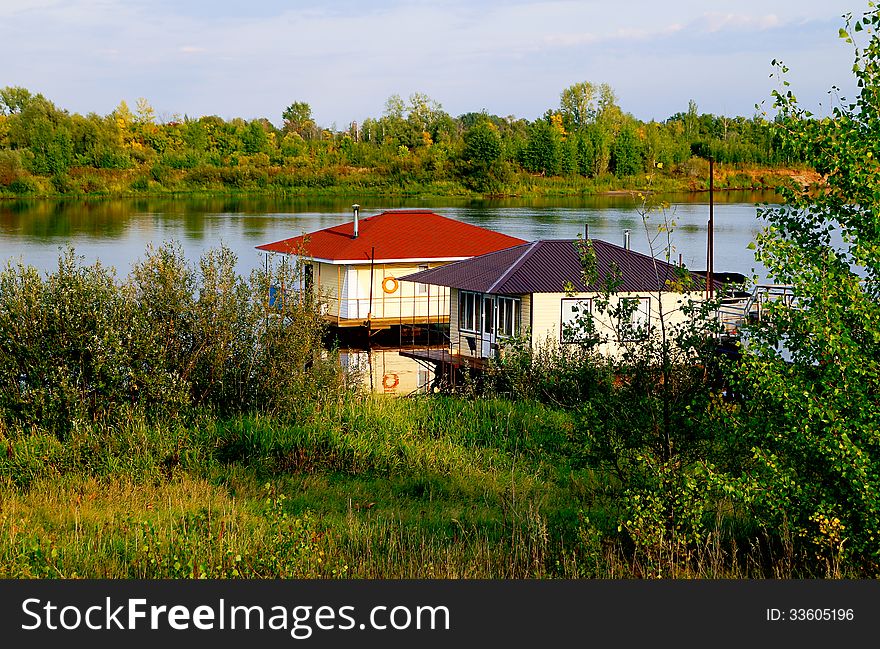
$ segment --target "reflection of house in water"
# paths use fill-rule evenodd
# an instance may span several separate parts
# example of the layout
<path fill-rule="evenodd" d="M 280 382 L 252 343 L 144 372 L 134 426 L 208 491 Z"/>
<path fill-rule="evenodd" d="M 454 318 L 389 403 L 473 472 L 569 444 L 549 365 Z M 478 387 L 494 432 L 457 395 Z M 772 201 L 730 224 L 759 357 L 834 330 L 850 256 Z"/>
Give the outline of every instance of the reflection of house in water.
<path fill-rule="evenodd" d="M 374 393 L 404 396 L 418 392 L 430 392 L 434 378 L 434 372 L 424 365 L 413 359 L 400 355 L 397 349 L 380 349 L 374 348 L 370 350 L 346 350 L 340 352 L 340 361 L 343 367 L 357 371 L 364 387 Z"/>
<path fill-rule="evenodd" d="M 304 276 L 319 291 L 326 304 L 325 318 L 332 325 L 338 327 L 365 327 L 375 329 L 431 323 L 447 323 L 449 318 L 449 294 L 447 288 L 423 283 L 399 283 L 399 277 L 520 244 L 523 240 L 441 216 L 428 210 L 415 209 L 388 211 L 361 219 L 358 213 L 359 206 L 354 206 L 354 221 L 257 247 L 264 252 L 298 256 L 305 264 Z"/>
<path fill-rule="evenodd" d="M 548 341 L 563 345 L 584 342 L 578 320 L 588 313 L 598 332 L 608 334 L 597 350 L 607 354 L 617 354 L 623 345 L 643 339 L 659 322 L 661 310 L 667 326 L 682 322 L 688 317 L 681 309 L 682 292 L 673 289 L 685 276 L 693 287 L 705 286 L 705 279 L 672 265 L 626 248 L 598 240 L 591 241 L 599 281 L 585 285 L 581 256 L 575 240 L 540 240 L 403 277 L 404 282 L 420 282 L 448 288 L 450 301 L 450 347 L 445 350 L 415 350 L 400 352 L 414 358 L 433 363 L 447 370 L 465 367 L 481 368 L 488 359 L 496 357 L 506 341 L 524 334 L 531 346 L 536 347 Z M 605 280 L 619 272 L 619 278 L 611 298 L 612 305 L 627 301 L 625 320 L 612 318 L 607 310 L 597 311 L 596 301 L 602 294 Z M 705 293 L 692 289 L 687 295 L 693 300 L 702 300 Z"/>

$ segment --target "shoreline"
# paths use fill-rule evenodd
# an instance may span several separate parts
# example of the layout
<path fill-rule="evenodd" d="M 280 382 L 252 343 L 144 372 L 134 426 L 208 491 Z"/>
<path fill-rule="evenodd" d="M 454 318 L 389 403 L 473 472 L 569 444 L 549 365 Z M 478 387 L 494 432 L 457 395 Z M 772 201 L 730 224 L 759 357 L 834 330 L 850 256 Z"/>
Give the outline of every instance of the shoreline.
<path fill-rule="evenodd" d="M 288 185 L 273 182 L 273 175 L 268 175 L 268 182 L 248 182 L 237 186 L 220 183 L 189 184 L 183 172 L 175 173 L 161 182 L 145 179 L 140 170 L 113 172 L 84 167 L 72 171 L 59 192 L 59 178 L 44 176 L 26 176 L 25 191 L 10 191 L 11 185 L 0 187 L 0 201 L 21 200 L 94 199 L 128 199 L 170 197 L 224 197 L 249 196 L 322 199 L 343 196 L 388 198 L 414 200 L 423 199 L 499 200 L 518 199 L 634 196 L 649 193 L 654 195 L 706 193 L 709 189 L 708 177 L 680 172 L 624 177 L 604 176 L 593 178 L 578 176 L 547 176 L 519 173 L 493 192 L 477 192 L 454 180 L 447 179 L 398 181 L 380 176 L 365 178 L 357 174 L 338 177 L 335 183 L 322 186 L 309 183 L 304 177 L 302 184 Z M 772 168 L 730 165 L 715 169 L 714 190 L 720 194 L 737 191 L 777 191 L 781 185 L 794 183 L 805 187 L 822 182 L 822 177 L 813 170 L 793 167 Z M 277 176 L 282 170 L 278 168 L 272 170 Z"/>
<path fill-rule="evenodd" d="M 505 200 L 594 198 L 609 197 L 637 197 L 642 194 L 662 196 L 667 195 L 696 195 L 709 193 L 709 188 L 670 187 L 661 189 L 617 189 L 592 192 L 582 191 L 543 191 L 522 193 L 518 192 L 485 194 L 472 193 L 466 194 L 425 192 L 355 191 L 341 186 L 338 191 L 288 191 L 273 189 L 269 190 L 211 189 L 175 190 L 144 192 L 25 194 L 20 195 L 0 193 L 0 203 L 7 202 L 39 200 L 52 201 L 78 200 L 93 201 L 151 199 L 216 198 L 283 198 L 328 199 L 344 197 L 372 197 L 405 200 L 425 200 L 448 199 L 480 201 Z M 714 187 L 715 194 L 723 195 L 736 192 L 777 192 L 779 184 L 767 185 Z"/>

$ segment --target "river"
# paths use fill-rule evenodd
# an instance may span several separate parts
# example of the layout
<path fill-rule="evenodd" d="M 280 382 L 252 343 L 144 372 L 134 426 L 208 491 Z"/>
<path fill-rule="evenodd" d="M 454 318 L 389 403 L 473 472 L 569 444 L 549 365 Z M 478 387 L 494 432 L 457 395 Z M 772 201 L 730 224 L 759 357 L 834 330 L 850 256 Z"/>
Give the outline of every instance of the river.
<path fill-rule="evenodd" d="M 388 209 L 408 207 L 429 208 L 443 215 L 526 239 L 577 237 L 588 224 L 591 237 L 622 244 L 625 229 L 631 229 L 631 248 L 649 254 L 648 233 L 655 235 L 665 221 L 675 222 L 671 234 L 674 262 L 681 258 L 688 267 L 697 270 L 706 268 L 708 194 L 664 195 L 668 210 L 649 213 L 647 233 L 640 211 L 640 199 L 627 195 L 574 198 L 481 200 L 434 199 L 429 201 L 342 197 L 333 200 L 271 197 L 173 198 L 0 201 L 0 258 L 4 263 L 20 260 L 44 272 L 56 267 L 59 251 L 70 244 L 89 263 L 96 261 L 115 267 L 120 276 L 127 275 L 133 262 L 142 257 L 147 246 L 171 240 L 179 242 L 187 258 L 195 262 L 205 250 L 224 244 L 238 255 L 238 271 L 245 274 L 264 263 L 255 246 L 351 220 L 351 203 L 360 203 L 362 217 Z M 756 263 L 748 246 L 763 225 L 756 219 L 756 204 L 776 201 L 775 194 L 752 192 L 718 192 L 715 203 L 715 270 L 755 274 L 763 282 L 767 274 Z M 391 350 L 356 351 L 343 351 L 341 361 L 364 371 L 364 383 L 378 393 L 407 394 L 425 387 L 431 377 L 425 368 Z M 655 242 L 655 252 L 665 244 L 665 235 Z"/>
<path fill-rule="evenodd" d="M 146 245 L 178 240 L 188 258 L 195 260 L 206 250 L 224 244 L 238 255 L 240 272 L 246 273 L 262 264 L 262 257 L 254 246 L 349 221 L 351 203 L 360 202 L 362 217 L 400 207 L 425 207 L 449 217 L 530 240 L 542 238 L 573 238 L 588 225 L 592 237 L 622 244 L 625 229 L 630 229 L 632 249 L 650 252 L 645 229 L 639 212 L 640 200 L 628 195 L 574 198 L 481 200 L 434 199 L 430 200 L 397 200 L 350 197 L 331 200 L 269 197 L 177 198 L 0 201 L 0 261 L 20 260 L 43 271 L 55 267 L 60 250 L 69 244 L 90 263 L 96 260 L 115 267 L 120 275 L 126 275 L 133 262 L 143 256 Z M 755 192 L 717 192 L 715 206 L 715 271 L 734 271 L 749 275 L 754 267 L 761 280 L 766 279 L 747 247 L 762 226 L 756 218 L 756 203 L 774 201 L 775 194 Z M 709 195 L 704 193 L 663 196 L 670 206 L 665 215 L 676 224 L 672 231 L 673 261 L 680 256 L 689 269 L 705 269 Z M 649 231 L 655 234 L 664 217 L 655 211 L 648 216 Z"/>

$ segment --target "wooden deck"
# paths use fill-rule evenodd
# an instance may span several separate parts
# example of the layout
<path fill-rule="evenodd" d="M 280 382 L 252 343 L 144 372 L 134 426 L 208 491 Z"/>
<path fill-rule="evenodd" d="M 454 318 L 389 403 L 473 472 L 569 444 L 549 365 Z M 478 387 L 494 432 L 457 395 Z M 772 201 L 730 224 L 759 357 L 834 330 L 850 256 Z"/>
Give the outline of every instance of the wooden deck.
<path fill-rule="evenodd" d="M 448 316 L 441 316 L 433 315 L 429 317 L 423 316 L 402 318 L 396 317 L 387 318 L 359 319 L 349 319 L 325 314 L 324 319 L 329 325 L 341 328 L 358 327 L 362 327 L 372 329 L 387 329 L 393 326 L 414 326 L 425 325 L 448 324 L 449 320 Z"/>
<path fill-rule="evenodd" d="M 488 363 L 487 359 L 479 358 L 457 354 L 452 354 L 446 349 L 438 349 L 418 349 L 400 350 L 398 354 L 420 361 L 430 362 L 439 366 L 448 366 L 456 369 L 467 368 L 481 370 L 485 370 Z"/>

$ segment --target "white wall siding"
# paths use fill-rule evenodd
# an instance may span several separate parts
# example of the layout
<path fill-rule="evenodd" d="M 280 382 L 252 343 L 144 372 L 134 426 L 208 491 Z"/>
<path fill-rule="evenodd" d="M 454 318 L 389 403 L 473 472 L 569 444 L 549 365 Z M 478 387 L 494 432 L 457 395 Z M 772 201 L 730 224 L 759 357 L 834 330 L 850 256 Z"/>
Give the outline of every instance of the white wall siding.
<path fill-rule="evenodd" d="M 566 298 L 574 298 L 578 299 L 599 297 L 597 293 L 580 293 L 569 295 L 562 293 L 538 293 L 533 296 L 532 314 L 533 318 L 532 344 L 536 347 L 549 341 L 561 343 L 562 300 Z M 668 292 L 661 293 L 658 301 L 658 292 L 646 292 L 642 293 L 622 293 L 612 296 L 612 299 L 650 297 L 650 327 L 659 328 L 660 309 L 662 300 L 662 308 L 666 324 L 672 326 L 684 323 L 688 317 L 680 308 L 689 299 L 700 301 L 704 298 L 704 294 L 699 292 L 687 294 Z M 617 324 L 607 314 L 603 317 L 597 315 L 595 320 L 598 334 L 611 340 L 600 347 L 599 352 L 615 356 L 623 347 L 616 341 Z"/>
<path fill-rule="evenodd" d="M 417 283 L 399 280 L 400 277 L 418 272 L 420 265 L 428 265 L 433 268 L 444 264 L 440 263 L 430 264 L 374 264 L 372 275 L 372 300 L 370 264 L 348 265 L 338 265 L 319 262 L 308 262 L 314 266 L 314 281 L 327 305 L 326 312 L 329 316 L 355 320 L 366 320 L 370 315 L 375 319 L 397 319 L 405 323 L 417 317 L 422 320 L 429 318 L 434 322 L 449 315 L 449 288 L 429 285 L 425 294 L 418 293 Z M 394 291 L 386 291 L 382 284 L 387 278 L 393 278 L 395 282 L 388 281 L 385 285 Z"/>

